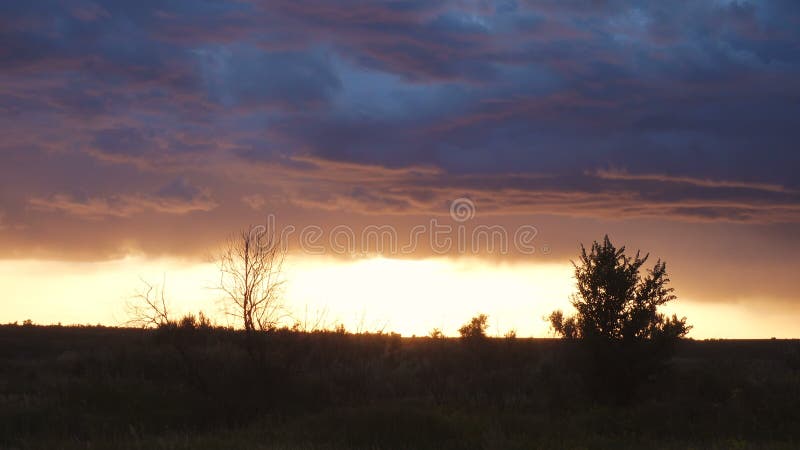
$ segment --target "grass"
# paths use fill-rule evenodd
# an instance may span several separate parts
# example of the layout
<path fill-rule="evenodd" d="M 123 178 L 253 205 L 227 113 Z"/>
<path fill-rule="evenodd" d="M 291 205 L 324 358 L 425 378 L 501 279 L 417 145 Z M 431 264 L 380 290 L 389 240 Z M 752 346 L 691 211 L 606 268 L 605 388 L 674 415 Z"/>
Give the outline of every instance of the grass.
<path fill-rule="evenodd" d="M 303 333 L 284 330 L 258 336 L 249 344 L 244 333 L 222 329 L 171 329 L 151 330 L 93 327 L 48 327 L 0 325 L 0 448 L 154 448 L 368 449 L 683 448 L 798 448 L 800 442 L 800 341 L 683 341 L 666 369 L 640 384 L 626 403 L 599 401 L 576 362 L 582 353 L 568 342 L 544 339 L 490 339 L 467 343 L 454 339 L 404 338 L 394 335 L 347 334 L 331 332 Z"/>

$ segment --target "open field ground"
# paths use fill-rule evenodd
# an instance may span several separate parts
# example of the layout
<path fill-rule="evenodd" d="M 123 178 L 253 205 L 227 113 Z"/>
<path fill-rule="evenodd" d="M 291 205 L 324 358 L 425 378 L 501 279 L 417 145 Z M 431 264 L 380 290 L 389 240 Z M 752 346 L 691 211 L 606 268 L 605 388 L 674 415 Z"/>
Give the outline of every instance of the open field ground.
<path fill-rule="evenodd" d="M 0 326 L 0 448 L 163 448 L 364 449 L 485 448 L 798 448 L 800 444 L 800 341 L 777 340 L 751 341 L 683 341 L 665 370 L 645 381 L 626 400 L 600 400 L 579 368 L 580 347 L 560 340 L 491 338 L 476 343 L 454 339 L 404 338 L 394 335 L 359 335 L 330 332 L 303 333 L 284 330 L 262 335 L 248 341 L 243 333 L 223 329 L 181 328 L 146 330 L 93 327 L 8 326 Z"/>

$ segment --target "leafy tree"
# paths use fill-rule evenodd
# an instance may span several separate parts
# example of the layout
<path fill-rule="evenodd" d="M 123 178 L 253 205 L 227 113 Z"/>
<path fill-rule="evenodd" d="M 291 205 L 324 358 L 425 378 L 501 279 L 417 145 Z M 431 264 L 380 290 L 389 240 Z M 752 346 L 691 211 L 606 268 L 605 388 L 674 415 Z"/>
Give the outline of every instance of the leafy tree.
<path fill-rule="evenodd" d="M 486 337 L 486 330 L 488 327 L 488 316 L 484 314 L 481 314 L 472 318 L 471 321 L 463 325 L 459 330 L 462 339 L 470 339 L 468 340 L 482 339 Z"/>
<path fill-rule="evenodd" d="M 565 338 L 628 342 L 635 342 L 655 340 L 675 340 L 686 335 L 691 327 L 686 324 L 686 318 L 667 317 L 657 311 L 659 307 L 676 299 L 673 288 L 666 286 L 670 282 L 666 270 L 666 263 L 660 260 L 642 276 L 640 270 L 650 255 L 641 256 L 639 251 L 632 257 L 625 255 L 625 247 L 616 248 L 606 235 L 602 243 L 594 242 L 589 252 L 581 245 L 580 261 L 573 263 L 578 292 L 572 296 L 571 302 L 577 313 L 566 318 L 562 311 L 554 311 L 550 316 L 551 325 L 555 332 Z"/>
<path fill-rule="evenodd" d="M 649 257 L 638 252 L 632 257 L 625 254 L 625 247 L 616 248 L 606 235 L 602 243 L 594 242 L 589 252 L 582 244 L 579 262 L 573 262 L 578 291 L 570 298 L 576 314 L 566 318 L 562 311 L 554 311 L 550 317 L 551 326 L 556 333 L 569 340 L 584 343 L 576 348 L 574 354 L 576 367 L 580 372 L 589 395 L 603 401 L 629 402 L 636 392 L 657 373 L 674 350 L 675 345 L 690 329 L 685 318 L 667 317 L 658 311 L 659 307 L 677 298 L 669 284 L 665 263 L 660 260 L 643 274 L 639 272 Z"/>

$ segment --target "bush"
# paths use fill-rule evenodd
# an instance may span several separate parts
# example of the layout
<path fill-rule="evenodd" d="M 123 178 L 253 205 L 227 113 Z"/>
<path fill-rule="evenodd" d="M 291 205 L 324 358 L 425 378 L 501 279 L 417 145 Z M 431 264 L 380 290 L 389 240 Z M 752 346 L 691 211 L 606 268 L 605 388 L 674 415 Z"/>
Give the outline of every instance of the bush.
<path fill-rule="evenodd" d="M 488 327 L 488 316 L 484 314 L 481 314 L 472 318 L 471 321 L 463 325 L 459 330 L 462 339 L 471 340 L 482 339 L 486 338 L 486 330 Z"/>

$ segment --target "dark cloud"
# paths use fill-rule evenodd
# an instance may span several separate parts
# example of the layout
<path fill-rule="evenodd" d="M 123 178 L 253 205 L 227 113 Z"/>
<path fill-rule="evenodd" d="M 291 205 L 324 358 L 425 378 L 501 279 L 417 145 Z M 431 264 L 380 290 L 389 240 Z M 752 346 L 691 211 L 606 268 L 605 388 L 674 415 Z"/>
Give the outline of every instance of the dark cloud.
<path fill-rule="evenodd" d="M 385 220 L 409 228 L 408 217 L 444 216 L 451 199 L 468 195 L 479 204 L 481 217 L 506 223 L 548 217 L 552 244 L 568 247 L 558 258 L 571 254 L 580 236 L 611 228 L 624 236 L 645 236 L 650 228 L 664 234 L 679 226 L 685 235 L 724 236 L 723 242 L 749 240 L 784 256 L 800 246 L 795 234 L 800 217 L 800 152 L 800 3 L 795 1 L 633 2 L 498 1 L 393 1 L 329 0 L 199 1 L 44 1 L 0 3 L 0 240 L 4 256 L 33 253 L 50 257 L 100 258 L 123 253 L 133 246 L 147 252 L 193 254 L 208 241 L 274 210 L 291 222 L 328 224 Z M 713 250 L 720 260 L 770 262 L 754 253 L 739 257 L 736 242 Z M 676 258 L 690 261 L 688 249 Z"/>
<path fill-rule="evenodd" d="M 203 48 L 194 50 L 199 64 L 203 79 L 212 100 L 227 106 L 243 105 L 253 107 L 274 105 L 291 109 L 310 108 L 323 105 L 340 86 L 340 82 L 324 55 L 319 52 L 277 52 L 265 53 L 253 47 L 228 46 Z"/>
<path fill-rule="evenodd" d="M 94 137 L 93 143 L 93 147 L 100 153 L 111 156 L 118 155 L 123 155 L 131 157 L 139 157 L 147 154 L 155 144 L 146 136 L 146 132 L 137 128 L 112 128 L 98 131 Z"/>
<path fill-rule="evenodd" d="M 162 187 L 153 193 L 114 194 L 109 196 L 93 196 L 84 192 L 78 195 L 60 194 L 55 194 L 46 198 L 38 197 L 29 198 L 29 204 L 32 209 L 45 212 L 57 212 L 90 219 L 101 219 L 107 217 L 126 217 L 147 212 L 174 214 L 184 214 L 200 211 L 207 212 L 217 207 L 217 203 L 213 200 L 208 190 L 191 185 L 185 178 L 179 178 Z"/>

